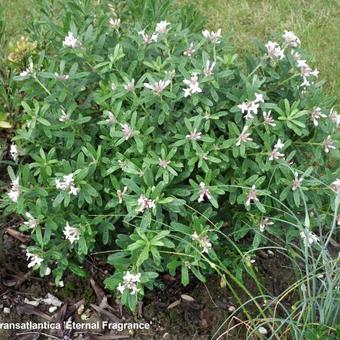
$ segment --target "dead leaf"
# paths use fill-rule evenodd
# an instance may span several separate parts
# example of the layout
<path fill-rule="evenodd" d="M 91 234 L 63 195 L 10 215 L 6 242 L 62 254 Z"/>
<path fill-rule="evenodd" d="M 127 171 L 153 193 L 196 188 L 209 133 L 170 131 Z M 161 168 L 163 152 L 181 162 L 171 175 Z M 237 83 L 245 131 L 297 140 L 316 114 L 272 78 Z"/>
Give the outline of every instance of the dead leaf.
<path fill-rule="evenodd" d="M 177 306 L 181 303 L 181 300 L 177 300 L 175 301 L 168 306 L 167 309 L 171 309 Z"/>
<path fill-rule="evenodd" d="M 190 296 L 186 294 L 182 294 L 181 297 L 182 299 L 186 301 L 191 302 L 195 301 L 195 299 Z"/>

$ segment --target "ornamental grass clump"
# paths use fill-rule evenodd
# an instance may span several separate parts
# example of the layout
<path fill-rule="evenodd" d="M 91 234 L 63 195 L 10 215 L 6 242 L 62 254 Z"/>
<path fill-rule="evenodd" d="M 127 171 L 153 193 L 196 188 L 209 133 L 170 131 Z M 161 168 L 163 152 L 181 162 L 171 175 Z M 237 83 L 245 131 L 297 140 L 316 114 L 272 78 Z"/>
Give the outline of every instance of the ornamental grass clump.
<path fill-rule="evenodd" d="M 327 199 L 333 195 L 332 189 L 319 191 L 317 182 L 307 177 L 312 173 L 330 186 L 340 174 L 327 166 L 338 159 L 336 132 L 339 116 L 332 107 L 333 101 L 322 94 L 316 71 L 308 66 L 306 53 L 300 47 L 300 40 L 291 32 L 285 32 L 280 42 L 269 42 L 259 50 L 259 55 L 250 55 L 245 64 L 230 52 L 230 47 L 220 30 L 210 31 L 204 27 L 191 31 L 188 27 L 197 28 L 182 11 L 154 11 L 146 26 L 144 16 L 130 18 L 135 10 L 120 8 L 120 12 L 104 5 L 95 6 L 89 1 L 65 1 L 57 20 L 53 15 L 52 4 L 47 1 L 43 10 L 44 18 L 32 24 L 32 41 L 37 41 L 35 53 L 22 69 L 14 68 L 22 110 L 21 123 L 13 138 L 17 153 L 9 172 L 12 182 L 9 193 L 2 198 L 6 214 L 15 213 L 23 217 L 22 230 L 31 235 L 31 242 L 27 250 L 29 265 L 44 275 L 52 271 L 58 285 L 67 269 L 81 276 L 87 275 L 82 264 L 89 253 L 112 250 L 108 260 L 115 272 L 105 280 L 107 288 L 115 290 L 125 304 L 134 309 L 145 288 L 152 288 L 159 273 L 168 271 L 173 275 L 180 272 L 182 284 L 187 286 L 191 273 L 202 281 L 216 268 L 215 262 L 237 268 L 241 261 L 232 248 L 220 235 L 221 230 L 235 240 L 247 237 L 252 248 L 268 241 L 260 233 L 277 236 L 285 235 L 287 242 L 297 238 L 302 230 L 293 226 L 288 228 L 279 222 L 279 203 L 283 202 L 303 219 L 306 207 L 320 214 L 327 229 Z M 311 191 L 308 199 L 303 192 Z"/>

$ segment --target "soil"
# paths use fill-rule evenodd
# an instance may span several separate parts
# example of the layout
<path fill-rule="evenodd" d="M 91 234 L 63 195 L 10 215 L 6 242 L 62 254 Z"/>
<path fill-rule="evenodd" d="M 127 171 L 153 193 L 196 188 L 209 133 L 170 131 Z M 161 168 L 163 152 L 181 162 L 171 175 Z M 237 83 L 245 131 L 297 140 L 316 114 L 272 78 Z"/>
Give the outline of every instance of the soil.
<path fill-rule="evenodd" d="M 62 330 L 57 331 L 47 330 L 35 333 L 31 331 L 0 330 L 0 339 L 64 339 L 115 339 L 119 337 L 138 339 L 182 339 L 210 339 L 228 317 L 233 309 L 238 306 L 229 290 L 221 287 L 220 277 L 211 276 L 206 284 L 193 279 L 187 287 L 183 287 L 180 283 L 180 277 L 172 277 L 166 274 L 161 275 L 160 286 L 152 291 L 148 291 L 135 316 L 116 302 L 109 292 L 105 292 L 99 287 L 107 271 L 106 265 L 97 259 L 91 257 L 85 266 L 92 276 L 85 279 L 69 275 L 64 280 L 65 284 L 64 288 L 56 288 L 51 277 L 43 279 L 37 278 L 35 273 L 29 272 L 26 266 L 24 245 L 14 237 L 4 234 L 4 256 L 0 269 L 0 324 L 6 322 L 20 323 L 28 321 L 37 322 L 45 322 L 47 317 L 54 322 L 67 320 L 68 315 L 76 322 L 92 322 L 110 320 L 114 317 L 121 322 L 146 322 L 150 324 L 150 329 L 134 331 L 125 330 L 120 332 L 97 329 L 80 333 L 76 331 Z M 286 289 L 293 281 L 293 274 L 286 259 L 276 254 L 269 256 L 265 254 L 259 254 L 256 259 L 257 275 L 263 278 L 268 291 L 275 297 Z M 35 307 L 26 304 L 24 299 L 44 298 L 48 292 L 63 301 L 63 307 L 52 313 L 48 312 L 48 307 L 43 304 Z M 101 295 L 107 296 L 109 308 L 105 308 L 108 314 L 98 313 L 92 306 L 101 306 L 98 296 L 89 282 L 92 277 Z M 245 327 L 239 326 L 229 333 L 228 339 L 245 339 Z M 258 295 L 253 279 L 245 278 L 245 284 L 249 290 Z M 255 306 L 248 305 L 247 309 L 255 316 L 257 315 Z M 243 301 L 247 301 L 247 297 L 239 290 L 235 288 Z M 244 316 L 240 312 L 235 315 L 239 320 L 244 320 Z M 86 321 L 82 320 L 82 314 L 87 316 Z M 9 315 L 3 312 L 9 307 Z M 83 304 L 78 302 L 84 298 Z M 226 325 L 221 331 L 226 331 Z M 235 318 L 232 325 L 237 323 Z M 226 335 L 220 339 L 227 339 Z M 9 224 L 15 224 L 15 220 Z M 52 338 L 45 334 L 51 334 Z M 291 304 L 288 299 L 287 305 Z"/>

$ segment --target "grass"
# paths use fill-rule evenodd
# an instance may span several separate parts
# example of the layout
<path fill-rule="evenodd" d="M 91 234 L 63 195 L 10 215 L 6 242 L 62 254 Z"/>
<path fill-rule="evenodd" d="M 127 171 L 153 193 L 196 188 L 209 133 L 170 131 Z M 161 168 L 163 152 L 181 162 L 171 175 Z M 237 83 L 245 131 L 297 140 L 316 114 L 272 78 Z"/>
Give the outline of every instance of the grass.
<path fill-rule="evenodd" d="M 208 16 L 210 28 L 222 28 L 224 34 L 233 32 L 232 42 L 238 54 L 253 50 L 255 45 L 253 41 L 257 38 L 266 41 L 270 39 L 279 40 L 284 30 L 292 30 L 300 37 L 303 47 L 307 49 L 320 72 L 320 79 L 326 79 L 326 90 L 333 95 L 340 96 L 340 84 L 338 76 L 340 72 L 340 36 L 339 32 L 340 22 L 340 2 L 336 0 L 177 0 L 181 3 L 193 3 L 204 13 Z"/>

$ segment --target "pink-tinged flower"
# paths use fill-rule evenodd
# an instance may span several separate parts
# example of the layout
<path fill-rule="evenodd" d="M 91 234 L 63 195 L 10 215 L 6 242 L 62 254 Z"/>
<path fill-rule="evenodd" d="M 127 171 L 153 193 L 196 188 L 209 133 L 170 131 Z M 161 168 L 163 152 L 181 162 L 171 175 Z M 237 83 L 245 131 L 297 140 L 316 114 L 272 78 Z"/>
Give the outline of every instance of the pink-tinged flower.
<path fill-rule="evenodd" d="M 122 124 L 120 124 L 120 125 L 122 129 L 123 134 L 125 138 L 125 140 L 127 140 L 133 137 L 133 133 L 134 133 L 133 129 L 126 123 Z"/>
<path fill-rule="evenodd" d="M 301 55 L 297 52 L 295 51 L 291 51 L 291 55 L 292 55 L 295 61 L 297 61 L 301 59 Z"/>
<path fill-rule="evenodd" d="M 314 109 L 311 114 L 311 118 L 313 122 L 314 126 L 318 126 L 319 122 L 317 121 L 321 118 L 323 118 L 328 117 L 324 114 L 323 114 L 320 107 L 318 107 Z"/>
<path fill-rule="evenodd" d="M 108 117 L 105 121 L 107 124 L 112 125 L 116 123 L 117 121 L 116 117 L 115 116 L 111 111 L 107 111 L 107 117 Z"/>
<path fill-rule="evenodd" d="M 274 224 L 271 220 L 270 218 L 266 217 L 262 217 L 260 223 L 259 228 L 260 226 L 260 231 L 263 232 L 264 232 L 264 231 L 269 225 L 273 225 Z"/>
<path fill-rule="evenodd" d="M 236 145 L 236 146 L 240 146 L 242 142 L 243 143 L 247 143 L 253 141 L 252 137 L 251 139 L 250 137 L 251 133 L 245 132 L 247 131 L 249 127 L 247 126 L 245 126 L 243 130 L 240 134 L 237 140 Z"/>
<path fill-rule="evenodd" d="M 329 116 L 333 123 L 334 122 L 336 124 L 337 128 L 340 126 L 340 114 L 336 113 L 338 112 L 334 110 L 334 109 L 333 107 L 330 111 L 330 116 Z"/>
<path fill-rule="evenodd" d="M 63 46 L 72 48 L 76 48 L 81 46 L 81 42 L 76 38 L 72 32 L 68 32 L 68 34 L 65 38 L 63 44 Z"/>
<path fill-rule="evenodd" d="M 326 153 L 329 153 L 331 149 L 336 149 L 336 148 L 330 135 L 328 135 L 326 139 L 324 141 L 324 149 Z"/>
<path fill-rule="evenodd" d="M 206 186 L 205 183 L 202 182 L 198 185 L 200 186 L 199 191 L 199 195 L 198 202 L 200 202 L 204 201 L 205 198 L 209 200 L 211 199 L 211 195 L 209 190 Z"/>
<path fill-rule="evenodd" d="M 222 36 L 221 35 L 221 29 L 218 29 L 216 32 L 212 31 L 205 30 L 202 32 L 203 36 L 211 42 L 211 43 L 216 44 L 220 44 Z"/>
<path fill-rule="evenodd" d="M 191 134 L 186 135 L 186 138 L 190 140 L 197 140 L 201 139 L 202 135 L 202 133 L 201 132 L 197 132 L 197 129 L 195 129 L 191 132 L 189 133 Z"/>
<path fill-rule="evenodd" d="M 284 147 L 284 143 L 282 143 L 281 139 L 278 139 L 277 143 L 274 146 L 274 148 L 271 153 L 269 159 L 270 161 L 279 159 L 280 158 L 284 158 L 284 154 L 279 151 L 280 150 Z"/>
<path fill-rule="evenodd" d="M 304 243 L 305 246 L 309 246 L 313 244 L 313 243 L 317 243 L 319 240 L 319 238 L 312 232 L 307 229 L 304 229 L 306 230 L 300 232 L 300 237 L 303 239 Z"/>
<path fill-rule="evenodd" d="M 246 206 L 249 206 L 251 202 L 259 201 L 259 199 L 257 197 L 257 193 L 255 185 L 253 185 L 247 197 L 246 204 L 245 202 Z"/>
<path fill-rule="evenodd" d="M 61 112 L 61 116 L 59 117 L 59 121 L 61 122 L 65 122 L 70 120 L 71 115 L 70 114 L 66 114 L 66 113 L 62 108 Z"/>
<path fill-rule="evenodd" d="M 25 214 L 28 219 L 28 221 L 25 221 L 24 224 L 25 225 L 29 228 L 31 229 L 35 229 L 37 226 L 39 222 L 39 221 L 32 216 L 29 212 L 25 212 L 27 213 Z"/>
<path fill-rule="evenodd" d="M 70 226 L 68 222 L 67 221 L 63 232 L 65 239 L 69 240 L 71 244 L 72 244 L 80 239 L 80 231 L 78 228 L 72 227 Z"/>
<path fill-rule="evenodd" d="M 133 78 L 132 80 L 128 82 L 128 83 L 124 85 L 125 91 L 126 89 L 129 93 L 130 92 L 134 91 L 135 87 L 135 81 Z"/>
<path fill-rule="evenodd" d="M 26 256 L 28 261 L 29 259 L 30 263 L 28 264 L 28 268 L 36 267 L 34 266 L 40 267 L 43 261 L 43 258 L 26 250 Z"/>
<path fill-rule="evenodd" d="M 19 181 L 19 177 L 16 178 L 16 179 L 11 182 L 11 189 L 8 194 L 9 198 L 14 202 L 17 202 L 19 198 L 21 190 L 20 188 Z"/>
<path fill-rule="evenodd" d="M 211 65 L 209 60 L 207 60 L 204 70 L 204 73 L 206 77 L 213 75 L 213 70 L 215 66 L 216 63 L 214 61 Z"/>
<path fill-rule="evenodd" d="M 267 54 L 270 59 L 280 59 L 280 60 L 284 58 L 284 52 L 281 48 L 278 43 L 270 41 L 268 41 L 268 42 L 265 46 L 267 50 Z"/>
<path fill-rule="evenodd" d="M 126 185 L 123 190 L 124 191 L 118 190 L 117 189 L 117 193 L 118 199 L 120 204 L 124 203 L 123 202 L 124 197 L 128 189 Z"/>
<path fill-rule="evenodd" d="M 194 45 L 191 41 L 190 45 L 183 53 L 185 56 L 192 57 L 192 56 L 196 51 L 195 47 L 194 49 Z"/>
<path fill-rule="evenodd" d="M 58 74 L 56 71 L 55 76 L 58 80 L 65 81 L 69 79 L 69 75 L 65 74 Z"/>
<path fill-rule="evenodd" d="M 138 203 L 138 207 L 137 211 L 141 212 L 143 213 L 145 209 L 151 209 L 155 208 L 155 201 L 147 198 L 146 196 L 142 195 L 141 195 L 138 200 L 137 203 Z"/>
<path fill-rule="evenodd" d="M 286 45 L 289 47 L 295 48 L 299 46 L 301 43 L 300 39 L 292 32 L 291 31 L 287 31 L 285 30 L 283 35 L 283 39 L 284 39 Z"/>
<path fill-rule="evenodd" d="M 200 247 L 203 249 L 202 252 L 203 253 L 208 253 L 211 248 L 212 248 L 212 244 L 209 239 L 207 235 L 199 235 L 195 232 L 194 232 L 191 237 L 193 241 L 194 241 L 198 242 Z"/>
<path fill-rule="evenodd" d="M 275 127 L 276 125 L 276 124 L 274 120 L 271 115 L 271 111 L 267 112 L 263 112 L 264 123 L 265 125 L 269 125 Z"/>
<path fill-rule="evenodd" d="M 57 189 L 66 191 L 76 196 L 78 194 L 79 190 L 80 189 L 76 187 L 74 182 L 73 173 L 72 173 L 68 175 L 64 175 L 62 179 L 57 179 L 55 180 L 55 184 Z"/>
<path fill-rule="evenodd" d="M 292 190 L 294 191 L 302 186 L 301 185 L 301 184 L 303 180 L 303 177 L 298 178 L 298 173 L 296 172 L 295 171 L 294 176 L 295 177 L 292 183 Z"/>
<path fill-rule="evenodd" d="M 159 166 L 163 168 L 164 169 L 166 169 L 171 162 L 170 160 L 165 160 L 159 159 Z"/>
<path fill-rule="evenodd" d="M 186 97 L 190 96 L 195 93 L 201 93 L 202 91 L 202 90 L 199 86 L 198 78 L 198 74 L 197 73 L 193 73 L 190 79 L 186 79 L 183 81 L 186 86 L 187 84 L 187 88 L 183 89 L 184 93 L 184 97 Z"/>
<path fill-rule="evenodd" d="M 336 179 L 331 185 L 333 189 L 336 193 L 340 193 L 340 179 Z"/>
<path fill-rule="evenodd" d="M 118 18 L 110 18 L 109 21 L 110 26 L 116 30 L 118 30 L 120 28 L 121 20 Z"/>
<path fill-rule="evenodd" d="M 157 82 L 153 84 L 154 85 L 148 83 L 144 83 L 144 87 L 153 91 L 155 94 L 160 95 L 169 84 L 171 83 L 170 80 L 161 80 Z"/>
<path fill-rule="evenodd" d="M 146 44 L 150 44 L 154 42 L 157 42 L 158 36 L 158 34 L 153 34 L 149 35 L 145 33 L 145 30 L 143 30 L 137 33 L 142 37 L 144 43 Z"/>
<path fill-rule="evenodd" d="M 161 34 L 163 33 L 167 33 L 168 32 L 170 28 L 167 27 L 170 26 L 170 23 L 166 21 L 160 21 L 160 22 L 156 24 L 156 27 L 155 32 Z"/>

